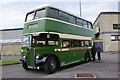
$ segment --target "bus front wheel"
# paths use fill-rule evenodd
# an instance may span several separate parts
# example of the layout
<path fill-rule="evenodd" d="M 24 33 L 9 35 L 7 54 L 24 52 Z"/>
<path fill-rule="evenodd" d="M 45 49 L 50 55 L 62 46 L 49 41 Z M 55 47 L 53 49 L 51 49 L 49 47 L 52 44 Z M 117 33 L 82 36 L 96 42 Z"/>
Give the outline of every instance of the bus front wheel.
<path fill-rule="evenodd" d="M 26 63 L 22 61 L 22 65 L 25 70 L 29 70 L 29 69 Z"/>
<path fill-rule="evenodd" d="M 44 68 L 47 73 L 50 74 L 55 72 L 57 68 L 57 61 L 55 57 L 51 56 L 52 57 L 48 57 L 48 59 L 46 61 Z"/>

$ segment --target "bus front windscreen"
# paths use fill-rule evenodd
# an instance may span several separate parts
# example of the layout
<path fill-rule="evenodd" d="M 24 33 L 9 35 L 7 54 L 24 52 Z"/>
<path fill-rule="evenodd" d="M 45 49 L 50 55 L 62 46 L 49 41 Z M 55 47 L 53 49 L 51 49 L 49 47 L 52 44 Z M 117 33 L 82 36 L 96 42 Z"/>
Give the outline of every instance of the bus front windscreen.
<path fill-rule="evenodd" d="M 37 10 L 33 12 L 28 13 L 27 16 L 26 21 L 29 21 L 34 19 L 43 18 L 45 15 L 45 8 L 43 9 Z M 35 16 L 35 17 L 34 18 L 34 16 Z"/>
<path fill-rule="evenodd" d="M 26 47 L 31 45 L 31 35 L 26 35 L 28 36 L 23 36 L 22 39 L 22 47 Z"/>
<path fill-rule="evenodd" d="M 29 13 L 27 14 L 27 18 L 26 21 L 32 20 L 34 17 L 34 12 Z"/>

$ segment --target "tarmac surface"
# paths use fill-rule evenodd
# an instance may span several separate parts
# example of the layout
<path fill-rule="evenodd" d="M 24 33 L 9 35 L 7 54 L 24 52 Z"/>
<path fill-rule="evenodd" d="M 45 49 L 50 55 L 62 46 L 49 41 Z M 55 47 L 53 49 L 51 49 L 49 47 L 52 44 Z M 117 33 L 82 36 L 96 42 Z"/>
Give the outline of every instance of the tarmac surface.
<path fill-rule="evenodd" d="M 48 74 L 43 70 L 31 70 L 27 71 L 23 69 L 21 64 L 9 65 L 2 66 L 2 78 L 74 78 L 76 73 L 91 73 L 95 74 L 96 78 L 118 78 L 118 54 L 110 54 L 111 52 L 107 53 L 102 53 L 102 60 L 100 61 L 96 60 L 96 62 L 90 61 L 92 62 L 86 63 L 79 63 L 70 65 L 63 67 L 58 71 L 56 71 L 56 72 L 52 74 Z M 96 57 L 97 59 L 97 56 Z"/>

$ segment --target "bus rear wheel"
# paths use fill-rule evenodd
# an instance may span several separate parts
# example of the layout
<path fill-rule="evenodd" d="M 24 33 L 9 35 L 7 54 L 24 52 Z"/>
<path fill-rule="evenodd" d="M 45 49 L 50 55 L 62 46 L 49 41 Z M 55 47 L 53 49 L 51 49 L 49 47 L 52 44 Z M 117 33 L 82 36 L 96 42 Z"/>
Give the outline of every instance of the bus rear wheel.
<path fill-rule="evenodd" d="M 25 70 L 29 70 L 29 69 L 26 63 L 22 61 L 22 65 Z"/>
<path fill-rule="evenodd" d="M 51 74 L 55 72 L 57 68 L 57 61 L 55 57 L 51 56 L 52 57 L 48 57 L 48 59 L 47 59 L 44 67 L 45 71 L 49 74 Z"/>
<path fill-rule="evenodd" d="M 89 51 L 87 49 L 85 52 L 84 58 L 84 62 L 89 62 L 91 60 Z"/>

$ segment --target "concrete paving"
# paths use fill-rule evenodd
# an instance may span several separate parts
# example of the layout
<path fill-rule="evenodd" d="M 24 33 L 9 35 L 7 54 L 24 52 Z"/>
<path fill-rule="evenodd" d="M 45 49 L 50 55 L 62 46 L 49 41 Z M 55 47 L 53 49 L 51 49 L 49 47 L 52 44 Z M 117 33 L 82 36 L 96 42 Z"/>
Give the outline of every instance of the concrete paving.
<path fill-rule="evenodd" d="M 73 68 L 66 69 L 62 71 L 62 69 L 60 72 L 47 76 L 43 77 L 46 78 L 74 78 L 76 73 L 93 73 L 95 74 L 97 78 L 118 78 L 118 54 L 102 54 L 102 60 L 100 61 L 97 60 L 96 62 L 92 62 L 76 66 L 72 67 Z"/>
<path fill-rule="evenodd" d="M 118 54 L 109 54 L 110 52 L 108 53 L 102 53 L 102 60 L 100 61 L 96 60 L 96 62 L 92 62 L 92 61 L 88 63 L 80 63 L 63 67 L 58 71 L 52 74 L 48 74 L 44 72 L 46 71 L 42 70 L 32 70 L 26 71 L 23 69 L 21 64 L 12 65 L 6 66 L 2 66 L 2 77 L 5 78 L 74 78 L 76 73 L 93 73 L 95 74 L 97 78 L 118 78 Z"/>

